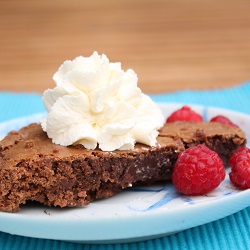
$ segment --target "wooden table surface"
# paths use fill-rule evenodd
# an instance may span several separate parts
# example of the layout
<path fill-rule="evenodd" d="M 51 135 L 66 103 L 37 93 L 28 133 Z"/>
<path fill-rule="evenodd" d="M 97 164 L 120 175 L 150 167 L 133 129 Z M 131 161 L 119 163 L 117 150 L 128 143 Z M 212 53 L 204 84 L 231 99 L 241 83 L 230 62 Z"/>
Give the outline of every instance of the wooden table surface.
<path fill-rule="evenodd" d="M 50 87 L 54 87 L 52 76 L 64 60 L 73 59 L 78 55 L 89 56 L 94 51 L 106 54 L 112 62 L 120 61 L 124 70 L 131 68 L 138 74 L 140 88 L 147 93 L 154 93 L 167 92 L 185 89 L 210 89 L 236 85 L 250 79 L 250 0 L 212 0 L 208 1 L 194 0 L 99 0 L 72 0 L 68 1 L 50 0 L 37 1 L 25 0 L 1 0 L 0 8 L 0 91 L 24 91 L 41 92 Z"/>

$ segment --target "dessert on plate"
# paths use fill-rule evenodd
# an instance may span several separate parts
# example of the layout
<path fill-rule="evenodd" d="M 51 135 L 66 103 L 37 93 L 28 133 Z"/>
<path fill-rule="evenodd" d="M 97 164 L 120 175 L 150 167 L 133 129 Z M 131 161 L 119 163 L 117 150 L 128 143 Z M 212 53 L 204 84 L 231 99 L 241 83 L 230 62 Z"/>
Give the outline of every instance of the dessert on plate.
<path fill-rule="evenodd" d="M 137 87 L 137 77 L 133 70 L 123 71 L 119 63 L 110 63 L 105 55 L 99 56 L 95 51 L 91 57 L 79 57 L 71 61 L 65 61 L 53 77 L 57 86 L 44 92 L 43 100 L 48 113 L 45 119 L 40 123 L 33 123 L 17 131 L 10 132 L 0 143 L 0 211 L 15 212 L 27 201 L 36 201 L 49 206 L 71 207 L 88 205 L 92 200 L 111 197 L 125 188 L 140 184 L 151 184 L 158 181 L 171 180 L 174 166 L 179 153 L 192 146 L 202 144 L 217 152 L 226 164 L 229 158 L 235 151 L 246 143 L 246 138 L 244 133 L 240 128 L 216 122 L 175 122 L 165 123 L 165 119 L 157 105 Z"/>

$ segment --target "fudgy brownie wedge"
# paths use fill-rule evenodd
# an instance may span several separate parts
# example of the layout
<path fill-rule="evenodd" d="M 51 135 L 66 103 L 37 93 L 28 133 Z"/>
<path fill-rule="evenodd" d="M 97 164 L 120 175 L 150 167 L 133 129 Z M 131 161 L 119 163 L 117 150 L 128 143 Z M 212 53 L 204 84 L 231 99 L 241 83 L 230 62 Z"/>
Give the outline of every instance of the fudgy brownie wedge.
<path fill-rule="evenodd" d="M 174 165 L 180 152 L 193 145 L 203 143 L 217 152 L 226 162 L 232 153 L 247 142 L 244 133 L 241 129 L 217 123 L 207 123 L 177 122 L 166 124 L 162 129 L 157 139 L 157 147 L 151 147 L 141 144 L 136 144 L 135 149 L 131 150 L 106 152 L 99 150 L 88 150 L 79 145 L 66 147 L 53 144 L 39 124 L 32 124 L 16 132 L 10 132 L 0 143 L 0 211 L 15 212 L 28 200 L 37 201 L 46 205 L 65 207 L 84 206 L 96 199 L 107 198 L 119 192 L 123 189 L 139 183 L 148 184 L 158 181 L 171 179 Z"/>
<path fill-rule="evenodd" d="M 239 128 L 235 128 L 229 125 L 219 123 L 215 122 L 178 122 L 169 123 L 164 126 L 160 132 L 160 136 L 164 137 L 173 138 L 179 138 L 182 142 L 184 147 L 187 148 L 199 144 L 204 144 L 211 149 L 217 152 L 227 166 L 229 157 L 241 146 L 246 144 L 246 138 L 244 132 Z"/>

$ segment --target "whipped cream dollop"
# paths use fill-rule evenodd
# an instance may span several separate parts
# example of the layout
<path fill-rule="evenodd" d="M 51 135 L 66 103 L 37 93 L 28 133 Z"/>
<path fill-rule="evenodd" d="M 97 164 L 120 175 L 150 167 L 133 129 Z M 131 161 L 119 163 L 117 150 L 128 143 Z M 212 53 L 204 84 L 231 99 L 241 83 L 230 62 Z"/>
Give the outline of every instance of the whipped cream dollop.
<path fill-rule="evenodd" d="M 53 77 L 56 84 L 56 88 L 46 90 L 43 95 L 43 101 L 48 113 L 46 118 L 42 122 L 42 128 L 47 133 L 48 137 L 52 139 L 53 143 L 65 146 L 78 144 L 82 144 L 86 149 L 94 149 L 98 147 L 103 151 L 124 150 L 128 150 L 133 149 L 136 142 L 152 146 L 156 146 L 156 139 L 158 135 L 158 131 L 163 125 L 165 121 L 162 113 L 158 106 L 146 95 L 141 92 L 137 85 L 138 79 L 136 73 L 130 69 L 126 71 L 122 70 L 120 63 L 111 63 L 105 54 L 99 55 L 96 51 L 89 57 L 78 57 L 71 61 L 68 60 L 63 63 Z"/>

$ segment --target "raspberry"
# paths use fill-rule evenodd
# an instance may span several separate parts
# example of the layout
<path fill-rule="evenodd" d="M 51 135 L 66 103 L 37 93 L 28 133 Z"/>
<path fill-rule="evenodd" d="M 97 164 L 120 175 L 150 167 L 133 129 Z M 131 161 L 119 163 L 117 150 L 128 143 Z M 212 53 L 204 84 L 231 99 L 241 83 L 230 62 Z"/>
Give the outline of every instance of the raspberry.
<path fill-rule="evenodd" d="M 182 108 L 177 110 L 174 112 L 167 118 L 166 122 L 183 121 L 201 121 L 203 120 L 202 116 L 197 113 L 194 111 L 188 106 L 183 106 Z"/>
<path fill-rule="evenodd" d="M 184 194 L 189 195 L 202 195 L 207 193 L 219 186 L 224 179 L 226 174 L 223 162 L 216 152 L 211 150 L 204 145 L 200 144 L 189 148 L 183 152 L 179 154 L 178 159 L 174 167 L 173 176 L 172 178 L 173 184 L 178 191 Z"/>
<path fill-rule="evenodd" d="M 231 181 L 234 185 L 240 189 L 246 189 L 250 188 L 250 149 L 246 147 L 241 147 L 243 148 L 238 149 L 231 157 L 229 160 L 229 163 L 231 167 L 231 171 L 229 175 Z"/>
<path fill-rule="evenodd" d="M 217 122 L 230 125 L 234 127 L 239 127 L 231 121 L 231 120 L 224 116 L 220 115 L 219 115 L 214 117 L 209 121 L 212 122 Z"/>

